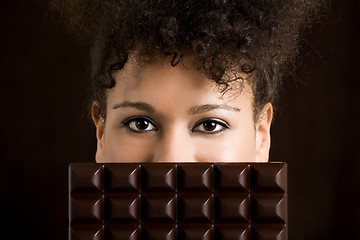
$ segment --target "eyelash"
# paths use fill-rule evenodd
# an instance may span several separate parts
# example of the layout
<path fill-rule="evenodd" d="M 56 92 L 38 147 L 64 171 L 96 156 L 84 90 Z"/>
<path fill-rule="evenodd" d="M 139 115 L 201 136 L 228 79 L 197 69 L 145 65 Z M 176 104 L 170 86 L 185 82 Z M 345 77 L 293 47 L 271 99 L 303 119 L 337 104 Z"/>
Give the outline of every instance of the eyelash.
<path fill-rule="evenodd" d="M 135 117 L 131 117 L 126 119 L 122 124 L 123 126 L 127 128 L 127 130 L 131 131 L 132 132 L 139 133 L 143 133 L 153 131 L 158 131 L 158 129 L 154 121 L 147 117 L 143 116 L 137 116 Z M 138 120 L 143 121 L 147 121 L 149 125 L 152 125 L 154 129 L 148 130 L 137 130 L 131 127 L 130 128 L 130 124 L 136 124 L 136 121 L 140 121 Z"/>
<path fill-rule="evenodd" d="M 194 132 L 213 135 L 218 134 L 230 128 L 229 124 L 224 121 L 218 119 L 208 118 L 206 119 L 202 119 L 195 123 L 194 127 L 191 130 L 191 132 Z M 155 131 L 158 131 L 158 128 L 153 120 L 147 117 L 143 116 L 137 116 L 135 117 L 131 117 L 125 120 L 122 124 L 128 130 L 132 132 L 139 133 L 143 133 Z M 149 130 L 138 130 L 134 127 L 138 128 L 136 121 L 147 121 L 148 126 L 146 126 L 147 129 L 149 125 L 153 128 Z M 215 129 L 219 127 L 222 128 L 215 131 L 206 131 L 204 126 L 201 125 L 205 124 L 206 123 L 210 123 L 214 124 L 215 128 Z M 203 131 L 196 128 L 201 128 L 201 126 L 202 126 Z M 133 125 L 135 126 L 130 126 Z"/>
<path fill-rule="evenodd" d="M 190 131 L 195 132 L 199 132 L 205 134 L 210 134 L 212 135 L 219 134 L 224 131 L 230 128 L 229 124 L 222 120 L 210 118 L 206 119 L 202 119 L 199 121 L 195 123 L 195 127 Z M 216 131 L 206 131 L 205 128 L 203 132 L 203 130 L 197 130 L 195 129 L 201 126 L 201 125 L 207 123 L 205 122 L 211 123 L 215 123 L 215 126 L 221 126 L 221 129 L 220 129 Z M 204 126 L 203 127 L 204 129 Z"/>

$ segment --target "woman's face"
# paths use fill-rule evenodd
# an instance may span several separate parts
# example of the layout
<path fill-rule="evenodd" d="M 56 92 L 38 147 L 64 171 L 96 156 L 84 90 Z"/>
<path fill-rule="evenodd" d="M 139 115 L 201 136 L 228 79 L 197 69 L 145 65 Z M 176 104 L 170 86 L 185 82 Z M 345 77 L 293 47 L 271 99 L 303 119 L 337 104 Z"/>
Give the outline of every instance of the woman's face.
<path fill-rule="evenodd" d="M 98 147 L 97 145 L 96 161 L 101 163 L 110 162 L 267 162 L 270 145 L 270 127 L 272 116 L 272 105 L 267 103 L 260 113 L 258 120 L 254 123 L 253 110 L 253 95 L 247 83 L 241 90 L 232 90 L 222 95 L 212 81 L 199 72 L 192 68 L 192 64 L 182 64 L 172 67 L 167 59 L 140 67 L 131 57 L 124 68 L 115 75 L 116 81 L 116 86 L 108 91 L 107 98 L 106 120 L 93 116 L 97 131 Z"/>

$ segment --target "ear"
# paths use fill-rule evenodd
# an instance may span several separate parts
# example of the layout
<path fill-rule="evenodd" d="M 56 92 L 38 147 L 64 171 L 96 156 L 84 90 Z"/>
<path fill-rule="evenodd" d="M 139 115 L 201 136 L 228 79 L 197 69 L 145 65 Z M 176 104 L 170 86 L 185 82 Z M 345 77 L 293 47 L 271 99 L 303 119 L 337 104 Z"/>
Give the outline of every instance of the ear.
<path fill-rule="evenodd" d="M 269 156 L 270 145 L 271 145 L 270 129 L 273 116 L 273 108 L 271 104 L 272 103 L 267 103 L 262 109 L 257 120 L 256 125 L 256 162 L 268 162 Z"/>
<path fill-rule="evenodd" d="M 100 163 L 101 162 L 105 162 L 105 152 L 104 139 L 105 119 L 102 115 L 100 111 L 99 103 L 95 100 L 92 105 L 91 112 L 92 118 L 96 128 L 97 147 L 96 156 L 95 155 L 96 162 Z"/>

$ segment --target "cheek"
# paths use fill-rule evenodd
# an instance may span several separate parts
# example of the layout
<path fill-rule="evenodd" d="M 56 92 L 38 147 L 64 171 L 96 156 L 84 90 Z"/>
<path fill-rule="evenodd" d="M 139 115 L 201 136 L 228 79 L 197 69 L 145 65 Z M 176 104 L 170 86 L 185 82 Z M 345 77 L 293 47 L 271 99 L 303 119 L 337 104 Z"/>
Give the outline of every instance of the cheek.
<path fill-rule="evenodd" d="M 210 140 L 200 140 L 195 143 L 195 159 L 200 162 L 206 161 L 211 162 L 254 162 L 256 154 L 255 134 L 252 131 L 247 134 L 240 135 L 235 133 L 221 138 Z"/>
<path fill-rule="evenodd" d="M 143 139 L 135 138 L 118 134 L 118 135 L 109 133 L 105 138 L 105 155 L 106 162 L 147 162 L 151 161 L 153 154 L 153 141 L 149 141 L 148 139 Z"/>

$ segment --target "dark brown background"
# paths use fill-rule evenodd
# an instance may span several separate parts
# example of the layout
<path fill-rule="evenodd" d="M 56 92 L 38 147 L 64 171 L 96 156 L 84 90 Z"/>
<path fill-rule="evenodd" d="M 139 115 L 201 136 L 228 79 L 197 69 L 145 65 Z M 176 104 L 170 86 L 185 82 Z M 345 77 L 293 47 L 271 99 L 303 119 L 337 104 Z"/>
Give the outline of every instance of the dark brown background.
<path fill-rule="evenodd" d="M 67 239 L 67 172 L 68 162 L 94 161 L 95 143 L 94 130 L 84 111 L 87 59 L 86 49 L 60 30 L 54 16 L 48 13 L 46 3 L 34 0 L 14 0 L 1 3 L 0 26 L 1 35 L 0 42 L 1 116 L 0 173 L 1 239 L 43 239 L 62 240 Z M 359 101 L 360 37 L 359 2 L 355 0 L 333 0 L 330 12 L 320 19 L 321 23 L 314 23 L 311 31 L 304 33 L 306 40 L 301 43 L 299 66 L 297 72 L 298 84 L 288 80 L 272 131 L 272 144 L 271 159 L 288 162 L 289 169 L 289 240 L 354 239 L 359 236 L 360 216 L 360 180 Z"/>

